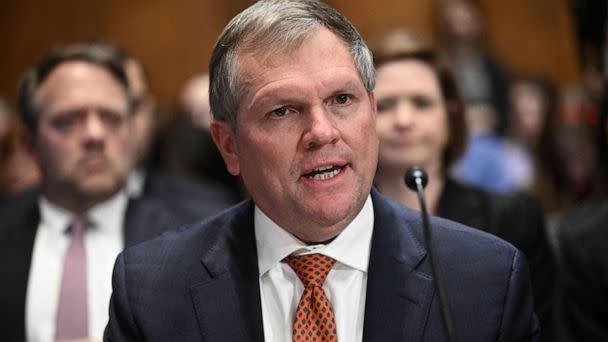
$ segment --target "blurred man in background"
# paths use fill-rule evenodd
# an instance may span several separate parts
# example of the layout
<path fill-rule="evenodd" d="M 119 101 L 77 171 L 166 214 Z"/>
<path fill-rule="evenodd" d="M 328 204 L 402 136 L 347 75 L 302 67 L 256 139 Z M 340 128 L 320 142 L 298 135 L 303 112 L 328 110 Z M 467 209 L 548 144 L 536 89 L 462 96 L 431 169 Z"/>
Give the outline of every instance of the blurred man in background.
<path fill-rule="evenodd" d="M 115 257 L 124 247 L 152 237 L 180 222 L 179 217 L 157 199 L 149 197 L 132 201 L 125 190 L 126 181 L 133 167 L 133 101 L 121 60 L 92 44 L 77 44 L 51 52 L 25 73 L 20 87 L 19 100 L 21 116 L 27 127 L 29 146 L 41 171 L 41 186 L 6 200 L 0 208 L 0 259 L 8 277 L 2 281 L 0 319 L 3 323 L 0 332 L 0 341 L 24 340 L 33 341 L 80 338 L 100 339 L 108 317 L 108 301 L 111 291 L 110 277 Z"/>
<path fill-rule="evenodd" d="M 215 214 L 238 201 L 230 191 L 220 184 L 204 179 L 189 179 L 181 175 L 164 171 L 160 155 L 162 144 L 167 143 L 162 135 L 165 126 L 155 98 L 150 90 L 149 79 L 142 63 L 133 57 L 128 55 L 119 46 L 103 41 L 96 41 L 92 44 L 121 61 L 129 84 L 129 89 L 133 98 L 133 129 L 132 133 L 133 143 L 132 147 L 134 166 L 127 183 L 128 196 L 134 200 L 152 198 L 163 202 L 168 211 L 175 213 L 178 225 L 192 222 Z M 194 145 L 180 145 L 181 150 L 187 151 L 198 150 L 201 146 Z M 175 153 L 188 153 L 181 151 L 175 151 Z"/>
<path fill-rule="evenodd" d="M 178 115 L 169 127 L 167 135 L 163 145 L 162 160 L 169 170 L 175 174 L 194 181 L 204 183 L 213 183 L 225 189 L 235 201 L 245 197 L 245 192 L 238 177 L 231 175 L 227 170 L 220 154 L 210 135 L 211 112 L 209 100 L 209 74 L 195 74 L 188 79 L 182 88 L 179 96 L 180 100 Z"/>
<path fill-rule="evenodd" d="M 197 74 L 188 79 L 181 92 L 180 97 L 180 106 L 184 112 L 189 115 L 194 123 L 198 126 L 209 131 L 212 118 L 209 100 L 209 74 Z"/>

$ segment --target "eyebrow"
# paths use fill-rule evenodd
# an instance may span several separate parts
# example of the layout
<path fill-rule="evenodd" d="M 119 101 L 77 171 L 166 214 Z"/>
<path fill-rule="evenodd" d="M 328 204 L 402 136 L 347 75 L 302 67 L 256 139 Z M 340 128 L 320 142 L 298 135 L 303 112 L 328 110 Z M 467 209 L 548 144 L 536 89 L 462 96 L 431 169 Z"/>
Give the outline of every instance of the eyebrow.
<path fill-rule="evenodd" d="M 251 105 L 246 108 L 249 109 L 265 105 L 269 103 L 284 103 L 301 102 L 301 88 L 296 85 L 287 87 L 283 86 L 270 87 L 260 95 L 254 97 Z M 359 79 L 350 79 L 345 81 L 341 80 L 326 82 L 327 86 L 325 88 L 330 89 L 335 88 L 328 96 L 333 96 L 345 93 L 353 93 L 359 91 L 359 85 L 366 93 L 367 91 L 362 83 Z M 333 85 L 337 83 L 337 87 Z"/>

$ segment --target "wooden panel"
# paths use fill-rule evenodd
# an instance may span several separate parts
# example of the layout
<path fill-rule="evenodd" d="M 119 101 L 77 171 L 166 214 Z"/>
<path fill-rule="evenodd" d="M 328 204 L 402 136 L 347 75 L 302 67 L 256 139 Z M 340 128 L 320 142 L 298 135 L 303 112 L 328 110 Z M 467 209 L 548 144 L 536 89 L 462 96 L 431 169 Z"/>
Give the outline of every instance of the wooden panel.
<path fill-rule="evenodd" d="M 0 39 L 5 43 L 0 64 L 0 93 L 15 99 L 17 82 L 24 69 L 35 62 L 52 46 L 92 38 L 104 38 L 116 41 L 144 63 L 150 73 L 153 91 L 166 103 L 173 103 L 183 81 L 193 73 L 206 70 L 210 53 L 218 34 L 229 19 L 253 1 L 249 0 L 136 0 L 126 1 L 114 0 L 92 1 L 66 0 L 5 0 L 0 15 Z M 486 16 L 489 45 L 514 71 L 543 71 L 562 84 L 576 81 L 579 76 L 576 60 L 574 35 L 565 0 L 512 0 L 508 1 L 480 0 Z M 327 0 L 351 20 L 366 39 L 372 39 L 380 34 L 396 27 L 407 26 L 433 41 L 436 0 Z"/>
<path fill-rule="evenodd" d="M 406 27 L 415 31 L 426 39 L 431 40 L 433 39 L 434 0 L 376 0 L 372 1 L 362 0 L 353 0 L 349 1 L 339 0 L 327 1 L 336 8 L 352 22 L 366 40 L 373 39 L 390 30 L 397 28 Z"/>
<path fill-rule="evenodd" d="M 104 32 L 106 36 L 114 38 L 145 65 L 149 73 L 153 91 L 167 100 L 172 101 L 184 81 L 193 73 L 207 71 L 210 54 L 217 37 L 230 18 L 239 11 L 232 8 L 231 2 L 181 0 L 177 1 L 149 0 L 128 1 L 128 2 L 116 0 L 115 5 L 111 7 L 105 22 Z"/>
<path fill-rule="evenodd" d="M 515 72 L 543 72 L 561 85 L 566 85 L 578 80 L 580 72 L 578 66 L 574 28 L 566 0 L 513 0 L 505 1 L 483 0 L 481 4 L 486 17 L 489 46 Z"/>

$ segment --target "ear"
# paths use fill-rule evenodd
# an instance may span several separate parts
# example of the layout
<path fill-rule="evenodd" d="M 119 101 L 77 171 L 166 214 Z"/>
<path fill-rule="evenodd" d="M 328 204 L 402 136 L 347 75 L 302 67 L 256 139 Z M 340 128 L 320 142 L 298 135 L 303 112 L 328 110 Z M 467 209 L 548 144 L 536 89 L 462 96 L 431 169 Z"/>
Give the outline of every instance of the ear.
<path fill-rule="evenodd" d="M 373 91 L 369 92 L 370 104 L 371 104 L 374 115 L 377 115 L 377 102 L 376 98 L 375 93 L 376 92 Z"/>
<path fill-rule="evenodd" d="M 232 175 L 236 176 L 240 174 L 240 162 L 234 134 L 229 124 L 225 121 L 213 120 L 210 125 L 211 135 L 213 140 L 221 154 L 228 170 Z"/>

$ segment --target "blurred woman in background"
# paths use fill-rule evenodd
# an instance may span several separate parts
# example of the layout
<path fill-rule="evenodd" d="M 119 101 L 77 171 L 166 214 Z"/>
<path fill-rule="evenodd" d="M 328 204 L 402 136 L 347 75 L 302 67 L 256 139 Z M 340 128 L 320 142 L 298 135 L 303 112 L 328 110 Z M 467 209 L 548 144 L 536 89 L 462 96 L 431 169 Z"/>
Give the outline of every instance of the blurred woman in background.
<path fill-rule="evenodd" d="M 550 315 L 554 268 L 552 258 L 545 234 L 543 213 L 539 203 L 529 196 L 523 194 L 511 195 L 498 195 L 456 183 L 448 175 L 448 168 L 459 156 L 465 144 L 466 128 L 463 105 L 452 73 L 447 62 L 432 49 L 409 32 L 401 30 L 390 33 L 371 45 L 377 70 L 377 81 L 375 92 L 377 103 L 377 130 L 380 141 L 379 160 L 375 184 L 380 191 L 406 206 L 419 209 L 417 194 L 406 187 L 403 180 L 406 170 L 413 165 L 422 166 L 428 172 L 429 180 L 425 193 L 429 212 L 485 231 L 507 240 L 524 252 L 530 265 L 537 314 L 541 317 L 545 339 L 550 340 Z"/>
<path fill-rule="evenodd" d="M 546 213 L 552 213 L 560 209 L 557 190 L 555 186 L 555 177 L 556 157 L 554 139 L 556 126 L 558 94 L 555 86 L 546 78 L 542 76 L 529 75 L 516 78 L 509 87 L 510 119 L 508 131 L 508 137 L 512 147 L 520 158 L 513 158 L 506 164 L 509 171 L 517 181 L 519 189 L 525 189 L 533 193 L 541 202 Z"/>

